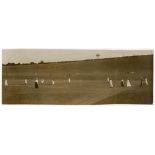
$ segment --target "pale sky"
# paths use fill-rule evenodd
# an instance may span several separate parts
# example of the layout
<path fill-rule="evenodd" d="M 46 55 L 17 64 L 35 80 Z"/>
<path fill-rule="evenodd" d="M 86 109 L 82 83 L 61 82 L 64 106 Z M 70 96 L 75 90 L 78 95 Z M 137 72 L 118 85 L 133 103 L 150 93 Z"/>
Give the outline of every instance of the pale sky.
<path fill-rule="evenodd" d="M 42 60 L 45 62 L 49 62 L 66 61 L 81 60 L 90 59 L 94 59 L 96 58 L 96 54 L 100 54 L 100 58 L 120 57 L 124 56 L 141 55 L 148 55 L 153 54 L 153 50 L 81 50 L 70 50 L 64 49 L 66 50 L 60 49 L 62 50 L 56 49 L 5 49 L 3 50 L 2 51 L 2 60 L 3 64 L 10 63 L 16 63 L 20 62 L 21 63 L 38 62 Z"/>

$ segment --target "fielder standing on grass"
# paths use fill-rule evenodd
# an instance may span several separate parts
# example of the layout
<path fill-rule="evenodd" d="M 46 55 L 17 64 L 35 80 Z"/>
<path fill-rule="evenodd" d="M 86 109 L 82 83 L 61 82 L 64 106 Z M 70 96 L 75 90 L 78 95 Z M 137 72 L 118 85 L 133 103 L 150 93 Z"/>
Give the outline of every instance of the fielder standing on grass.
<path fill-rule="evenodd" d="M 54 79 L 53 81 L 52 79 L 52 85 L 56 84 L 55 83 Z"/>
<path fill-rule="evenodd" d="M 121 87 L 124 87 L 124 80 L 122 78 L 121 83 Z"/>
<path fill-rule="evenodd" d="M 41 79 L 41 84 L 45 83 L 44 82 L 44 79 Z"/>
<path fill-rule="evenodd" d="M 8 86 L 8 83 L 7 78 L 4 83 L 5 86 Z"/>
<path fill-rule="evenodd" d="M 109 81 L 110 88 L 111 88 L 115 87 L 113 86 L 113 82 L 111 78 Z"/>
<path fill-rule="evenodd" d="M 38 78 L 36 78 L 35 83 L 35 87 L 36 89 L 39 88 L 38 82 Z"/>
<path fill-rule="evenodd" d="M 143 87 L 143 78 L 141 78 L 140 83 L 140 87 Z"/>
<path fill-rule="evenodd" d="M 131 87 L 131 84 L 128 78 L 127 80 L 127 87 Z"/>
<path fill-rule="evenodd" d="M 148 86 L 149 85 L 147 77 L 146 76 L 144 80 L 146 85 Z"/>
<path fill-rule="evenodd" d="M 68 82 L 70 85 L 71 81 L 70 74 L 69 75 Z"/>
<path fill-rule="evenodd" d="M 26 78 L 24 82 L 25 84 L 26 86 L 28 82 Z"/>
<path fill-rule="evenodd" d="M 108 76 L 107 81 L 108 83 L 110 80 Z"/>

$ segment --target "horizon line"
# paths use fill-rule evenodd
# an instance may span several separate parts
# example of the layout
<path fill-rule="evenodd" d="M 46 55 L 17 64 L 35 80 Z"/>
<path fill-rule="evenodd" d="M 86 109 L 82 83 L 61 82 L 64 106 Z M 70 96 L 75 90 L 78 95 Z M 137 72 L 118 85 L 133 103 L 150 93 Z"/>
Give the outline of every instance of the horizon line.
<path fill-rule="evenodd" d="M 66 62 L 73 62 L 82 61 L 97 60 L 109 59 L 122 58 L 128 57 L 141 56 L 151 56 L 152 55 L 153 57 L 153 53 L 149 54 L 144 54 L 140 55 L 134 54 L 136 55 L 132 54 L 134 55 L 124 56 L 120 56 L 112 57 L 98 58 L 86 59 L 72 60 L 66 60 L 62 61 L 64 60 L 54 61 L 47 61 L 41 60 L 36 62 L 37 61 L 31 61 L 26 63 L 22 62 L 16 62 L 17 63 L 14 62 L 2 63 L 2 65 L 6 65 L 10 63 L 14 63 L 14 65 L 18 65 L 20 63 L 21 65 L 34 63 L 35 64 L 41 64 L 41 62 L 42 61 L 44 62 L 42 64 L 47 63 L 57 63 L 61 62 L 59 63 Z"/>

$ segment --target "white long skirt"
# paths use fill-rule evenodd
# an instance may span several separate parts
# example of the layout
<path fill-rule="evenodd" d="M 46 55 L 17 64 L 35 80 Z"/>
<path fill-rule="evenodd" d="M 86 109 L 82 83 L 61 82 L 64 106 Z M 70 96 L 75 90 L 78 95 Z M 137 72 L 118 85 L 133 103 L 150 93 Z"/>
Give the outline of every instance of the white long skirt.
<path fill-rule="evenodd" d="M 26 78 L 24 82 L 27 86 L 27 84 L 28 82 Z"/>
<path fill-rule="evenodd" d="M 55 83 L 54 79 L 53 81 L 52 79 L 52 85 L 56 84 Z"/>
<path fill-rule="evenodd" d="M 107 81 L 108 83 L 110 80 L 108 76 Z"/>
<path fill-rule="evenodd" d="M 37 78 L 35 81 L 38 85 L 39 81 Z"/>
<path fill-rule="evenodd" d="M 131 84 L 129 80 L 127 80 L 127 87 L 131 87 Z"/>
<path fill-rule="evenodd" d="M 113 81 L 111 80 L 109 80 L 110 88 L 113 88 Z"/>
<path fill-rule="evenodd" d="M 44 83 L 44 79 L 42 79 L 41 82 L 42 85 Z"/>
<path fill-rule="evenodd" d="M 71 83 L 71 79 L 69 77 L 68 82 Z"/>
<path fill-rule="evenodd" d="M 147 78 L 145 78 L 145 84 L 148 85 L 149 85 Z"/>
<path fill-rule="evenodd" d="M 8 83 L 6 79 L 4 84 L 6 85 L 4 86 L 8 86 Z"/>

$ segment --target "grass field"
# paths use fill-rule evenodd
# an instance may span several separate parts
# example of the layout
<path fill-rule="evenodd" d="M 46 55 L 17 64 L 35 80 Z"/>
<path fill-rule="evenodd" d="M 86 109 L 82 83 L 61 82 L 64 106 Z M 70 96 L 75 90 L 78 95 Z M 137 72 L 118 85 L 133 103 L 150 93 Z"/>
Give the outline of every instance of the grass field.
<path fill-rule="evenodd" d="M 131 57 L 113 58 L 98 60 L 92 60 L 69 62 L 51 63 L 45 64 L 23 65 L 7 66 L 3 66 L 3 79 L 2 96 L 3 104 L 64 104 L 62 105 L 69 104 L 82 104 L 80 105 L 88 104 L 92 105 L 97 104 L 123 104 L 121 103 L 130 104 L 152 104 L 153 100 L 153 61 L 153 56 L 135 56 Z M 39 84 L 39 89 L 35 89 L 34 85 L 35 74 L 36 72 L 39 79 L 45 79 L 45 84 Z M 124 80 L 129 79 L 132 85 L 131 88 L 124 87 L 120 87 L 120 81 L 123 77 Z M 149 81 L 149 86 L 140 87 L 140 78 L 145 77 L 146 75 Z M 112 78 L 115 86 L 114 88 L 109 88 L 109 85 L 106 81 L 107 77 Z M 9 86 L 4 86 L 4 81 L 6 79 L 8 80 Z M 71 83 L 69 84 L 67 80 L 70 73 L 71 77 Z M 24 86 L 24 79 L 28 79 L 28 84 Z M 55 80 L 55 85 L 51 85 L 51 79 Z"/>

